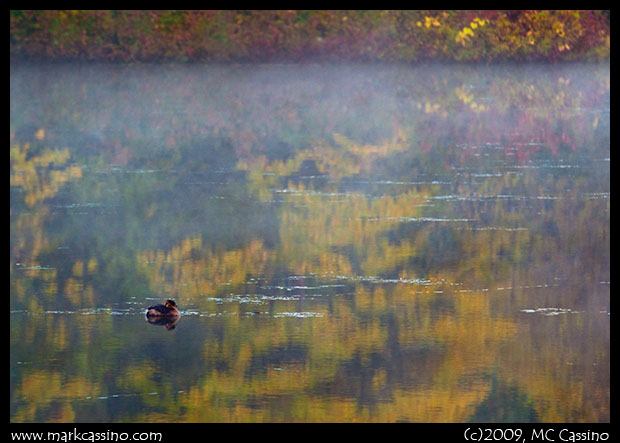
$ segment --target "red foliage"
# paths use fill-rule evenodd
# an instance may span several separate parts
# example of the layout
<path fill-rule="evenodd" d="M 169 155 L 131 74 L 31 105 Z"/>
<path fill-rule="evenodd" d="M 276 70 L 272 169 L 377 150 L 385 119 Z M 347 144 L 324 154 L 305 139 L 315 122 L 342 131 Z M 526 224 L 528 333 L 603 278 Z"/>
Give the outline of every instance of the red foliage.
<path fill-rule="evenodd" d="M 167 60 L 182 61 L 256 61 L 324 59 L 406 61 L 441 59 L 466 61 L 515 59 L 522 60 L 546 59 L 552 60 L 600 59 L 609 57 L 609 11 L 482 10 L 448 11 L 349 11 L 345 10 L 311 11 L 296 10 L 256 11 L 233 10 L 203 11 L 180 11 L 12 10 L 10 16 L 10 49 L 12 55 L 37 58 L 78 59 L 127 62 L 132 60 L 151 61 Z M 466 39 L 457 38 L 467 28 Z"/>

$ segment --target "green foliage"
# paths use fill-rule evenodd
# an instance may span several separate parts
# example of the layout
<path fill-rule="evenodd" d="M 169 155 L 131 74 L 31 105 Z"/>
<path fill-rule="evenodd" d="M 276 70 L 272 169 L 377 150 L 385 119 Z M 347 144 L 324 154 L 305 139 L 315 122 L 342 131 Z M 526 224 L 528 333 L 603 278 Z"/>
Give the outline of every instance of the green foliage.
<path fill-rule="evenodd" d="M 402 61 L 409 62 L 432 59 L 464 61 L 527 60 L 608 60 L 610 51 L 610 30 L 609 11 L 550 11 L 546 10 L 526 11 L 468 10 L 464 11 L 320 10 L 275 10 L 245 11 L 241 10 L 191 11 L 12 10 L 10 14 L 10 51 L 12 56 L 32 58 L 78 59 L 123 62 L 132 61 L 255 61 L 342 60 Z"/>

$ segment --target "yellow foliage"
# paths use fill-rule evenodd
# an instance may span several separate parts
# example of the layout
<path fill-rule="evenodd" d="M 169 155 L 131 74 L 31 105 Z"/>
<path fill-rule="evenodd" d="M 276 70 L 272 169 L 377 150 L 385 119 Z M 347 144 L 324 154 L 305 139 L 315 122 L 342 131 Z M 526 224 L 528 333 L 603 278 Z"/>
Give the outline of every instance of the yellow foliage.
<path fill-rule="evenodd" d="M 71 165 L 66 166 L 62 169 L 50 169 L 48 165 L 53 165 L 58 168 L 64 165 L 70 157 L 70 153 L 68 149 L 45 150 L 40 154 L 25 160 L 31 145 L 27 143 L 23 145 L 13 145 L 10 149 L 11 172 L 10 179 L 10 185 L 22 187 L 25 192 L 25 203 L 30 207 L 48 198 L 53 197 L 64 184 L 82 177 L 82 171 L 79 166 Z"/>
<path fill-rule="evenodd" d="M 425 21 L 424 25 L 426 28 L 430 28 L 431 26 L 438 27 L 441 25 L 436 17 L 427 17 L 429 16 L 425 17 Z"/>
<path fill-rule="evenodd" d="M 479 26 L 481 27 L 485 26 L 488 22 L 477 17 L 472 21 L 470 22 L 469 26 L 465 26 L 462 30 L 458 32 L 455 38 L 455 41 L 465 46 L 469 39 L 474 36 L 473 30 L 478 28 Z"/>
<path fill-rule="evenodd" d="M 93 273 L 97 270 L 98 263 L 96 258 L 94 257 L 93 257 L 88 261 L 87 265 L 87 269 L 88 273 L 92 274 Z"/>

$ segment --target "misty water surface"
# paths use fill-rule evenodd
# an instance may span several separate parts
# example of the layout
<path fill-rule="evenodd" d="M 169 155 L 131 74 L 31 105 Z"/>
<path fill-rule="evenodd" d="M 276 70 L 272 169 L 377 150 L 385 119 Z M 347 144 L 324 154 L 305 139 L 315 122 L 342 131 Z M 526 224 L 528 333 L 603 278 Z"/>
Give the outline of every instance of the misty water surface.
<path fill-rule="evenodd" d="M 232 422 L 410 421 L 415 422 L 598 422 L 610 420 L 610 65 L 402 66 L 326 65 L 135 66 L 18 64 L 10 68 L 10 420 L 16 422 Z M 145 307 L 174 297 L 184 315 L 176 325 L 154 326 L 144 320 Z"/>

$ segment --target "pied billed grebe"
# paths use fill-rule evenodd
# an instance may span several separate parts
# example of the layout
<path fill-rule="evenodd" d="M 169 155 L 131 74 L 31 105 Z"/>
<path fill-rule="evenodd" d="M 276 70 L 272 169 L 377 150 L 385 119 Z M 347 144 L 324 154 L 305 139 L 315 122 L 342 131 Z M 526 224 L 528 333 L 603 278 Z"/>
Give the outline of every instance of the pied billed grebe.
<path fill-rule="evenodd" d="M 148 307 L 146 313 L 146 317 L 177 317 L 181 315 L 174 300 L 168 299 L 164 305 L 158 304 Z"/>

